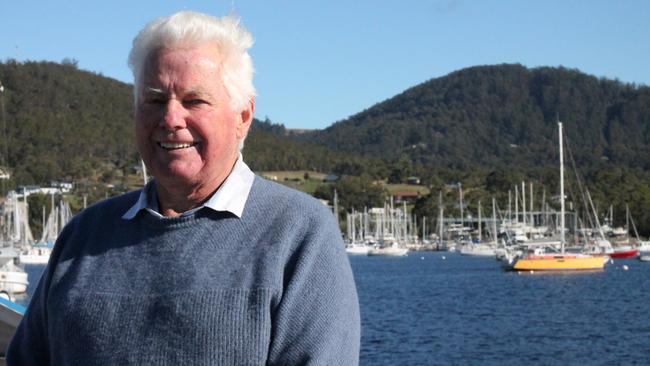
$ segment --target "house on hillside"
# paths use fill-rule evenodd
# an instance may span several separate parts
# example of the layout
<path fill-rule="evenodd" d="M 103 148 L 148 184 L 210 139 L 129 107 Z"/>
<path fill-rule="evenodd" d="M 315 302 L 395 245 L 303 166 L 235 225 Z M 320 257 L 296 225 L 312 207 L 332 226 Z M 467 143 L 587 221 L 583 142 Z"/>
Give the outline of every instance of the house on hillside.
<path fill-rule="evenodd" d="M 73 186 L 73 183 L 69 182 L 55 181 L 50 181 L 50 187 L 52 188 L 59 189 L 61 194 L 62 193 L 68 193 L 72 190 Z"/>
<path fill-rule="evenodd" d="M 49 187 L 43 187 L 36 185 L 31 185 L 19 186 L 14 190 L 14 194 L 24 197 L 27 197 L 32 194 L 41 194 L 52 195 L 68 193 L 72 190 L 72 183 L 66 182 L 61 182 L 51 181 Z"/>
<path fill-rule="evenodd" d="M 393 195 L 395 203 L 400 203 L 404 202 L 409 203 L 414 203 L 419 197 L 420 196 L 419 192 L 413 191 L 398 191 L 400 192 L 395 192 Z"/>
<path fill-rule="evenodd" d="M 407 178 L 407 184 L 414 185 L 420 185 L 421 181 L 419 177 L 415 176 L 412 176 Z"/>
<path fill-rule="evenodd" d="M 334 174 L 329 174 L 323 178 L 323 182 L 328 182 L 330 183 L 335 182 L 339 180 L 339 176 L 338 176 Z"/>

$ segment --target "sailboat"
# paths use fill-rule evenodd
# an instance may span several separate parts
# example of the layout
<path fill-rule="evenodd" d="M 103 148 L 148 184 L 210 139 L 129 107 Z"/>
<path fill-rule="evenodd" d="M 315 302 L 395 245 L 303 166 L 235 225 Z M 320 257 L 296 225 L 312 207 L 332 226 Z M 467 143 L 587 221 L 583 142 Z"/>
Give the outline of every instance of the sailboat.
<path fill-rule="evenodd" d="M 402 247 L 397 241 L 389 241 L 380 246 L 375 246 L 369 249 L 367 255 L 372 256 L 406 256 L 410 249 Z"/>
<path fill-rule="evenodd" d="M 367 217 L 367 211 L 360 215 L 353 211 L 352 213 L 347 215 L 347 220 L 348 236 L 349 242 L 345 246 L 346 253 L 352 255 L 367 255 L 370 248 L 365 242 L 364 236 L 367 230 L 364 224 Z M 337 193 L 335 189 L 334 194 L 334 212 L 338 212 Z M 357 219 L 359 219 L 361 228 L 357 231 L 356 224 Z"/>
<path fill-rule="evenodd" d="M 629 217 L 629 211 L 626 204 L 626 223 L 625 227 L 613 227 L 613 206 L 610 205 L 608 213 L 604 220 L 604 224 L 600 225 L 596 216 L 596 222 L 600 236 L 596 244 L 592 248 L 593 254 L 603 253 L 614 259 L 632 258 L 638 255 L 639 251 L 637 248 L 633 248 L 630 242 L 629 227 L 630 218 Z"/>
<path fill-rule="evenodd" d="M 646 262 L 650 262 L 650 241 L 643 241 L 639 236 L 634 220 L 630 214 L 628 206 L 626 204 L 626 210 L 627 216 L 632 226 L 635 235 L 636 241 L 636 249 L 638 250 L 637 257 L 640 261 Z"/>
<path fill-rule="evenodd" d="M 478 204 L 478 238 L 477 243 L 468 243 L 462 246 L 460 250 L 460 255 L 477 256 L 483 256 L 494 257 L 496 254 L 495 250 L 496 248 L 496 233 L 495 235 L 493 244 L 487 243 L 483 243 L 482 240 L 481 213 L 482 215 L 481 207 L 481 203 L 479 199 Z"/>
<path fill-rule="evenodd" d="M 54 205 L 54 197 L 52 194 L 52 208 L 43 229 L 42 235 L 39 241 L 26 249 L 20 253 L 19 258 L 20 263 L 27 264 L 47 264 L 55 243 L 57 237 L 59 233 L 72 216 L 68 202 L 61 200 L 57 206 Z"/>
<path fill-rule="evenodd" d="M 27 222 L 27 203 L 23 200 L 19 200 L 18 193 L 14 191 L 8 194 L 6 199 L 2 208 L 2 229 L 0 244 L 0 293 L 15 294 L 26 292 L 28 284 L 28 276 L 25 270 L 16 264 L 16 260 L 18 253 L 14 245 L 16 242 L 25 245 L 32 240 L 32 235 Z"/>
<path fill-rule="evenodd" d="M 615 244 L 613 247 L 613 252 L 608 254 L 612 258 L 632 258 L 636 257 L 639 253 L 639 249 L 635 248 L 631 245 L 629 232 L 630 224 L 630 217 L 629 208 L 626 204 L 626 224 L 624 229 L 620 232 L 612 231 L 614 236 L 613 240 Z M 614 240 L 617 238 L 623 238 L 623 240 Z M 609 212 L 613 211 L 611 208 Z M 638 240 L 638 234 L 637 237 Z"/>
<path fill-rule="evenodd" d="M 559 253 L 546 253 L 540 248 L 535 249 L 532 253 L 528 253 L 520 257 L 511 258 L 509 262 L 511 266 L 510 270 L 519 271 L 588 271 L 603 270 L 605 263 L 609 260 L 609 256 L 596 256 L 587 254 L 575 253 L 565 253 L 565 210 L 564 177 L 563 142 L 562 133 L 562 123 L 558 121 L 559 137 L 560 169 L 560 198 L 561 204 L 560 227 L 560 240 L 561 244 Z"/>

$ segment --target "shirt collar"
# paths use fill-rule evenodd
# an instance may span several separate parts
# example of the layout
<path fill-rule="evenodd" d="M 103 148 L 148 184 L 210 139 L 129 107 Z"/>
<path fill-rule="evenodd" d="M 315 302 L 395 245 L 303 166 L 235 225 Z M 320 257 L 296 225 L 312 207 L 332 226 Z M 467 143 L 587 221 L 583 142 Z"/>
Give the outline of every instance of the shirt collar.
<path fill-rule="evenodd" d="M 254 174 L 243 160 L 241 152 L 230 174 L 219 188 L 203 205 L 183 213 L 181 216 L 189 215 L 203 208 L 207 208 L 217 211 L 227 211 L 241 218 L 245 204 L 251 189 L 254 179 Z M 158 217 L 164 217 L 159 213 L 155 187 L 155 181 L 150 181 L 141 191 L 137 201 L 121 218 L 128 220 L 133 219 L 141 210 L 145 210 Z"/>

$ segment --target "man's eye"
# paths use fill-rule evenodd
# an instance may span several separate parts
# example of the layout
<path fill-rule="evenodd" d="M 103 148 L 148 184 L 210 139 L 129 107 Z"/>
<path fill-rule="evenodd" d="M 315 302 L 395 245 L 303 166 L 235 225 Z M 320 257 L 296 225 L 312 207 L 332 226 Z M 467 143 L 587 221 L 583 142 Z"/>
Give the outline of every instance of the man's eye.
<path fill-rule="evenodd" d="M 204 100 L 200 99 L 190 99 L 186 100 L 182 103 L 188 106 L 193 106 L 206 103 Z"/>

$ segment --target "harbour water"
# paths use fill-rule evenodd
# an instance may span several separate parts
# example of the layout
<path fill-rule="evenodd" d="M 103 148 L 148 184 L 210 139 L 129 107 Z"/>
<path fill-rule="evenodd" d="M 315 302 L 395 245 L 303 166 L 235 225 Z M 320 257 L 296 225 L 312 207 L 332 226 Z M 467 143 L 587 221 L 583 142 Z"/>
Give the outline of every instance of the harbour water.
<path fill-rule="evenodd" d="M 520 274 L 502 271 L 495 259 L 438 252 L 415 252 L 406 257 L 350 257 L 356 280 L 361 303 L 362 329 L 361 365 L 373 366 L 404 365 L 494 365 L 515 364 L 538 365 L 650 365 L 650 264 L 631 259 L 608 264 L 604 272 L 576 274 Z"/>
<path fill-rule="evenodd" d="M 494 258 L 471 257 L 445 252 L 415 252 L 406 257 L 378 257 L 350 256 L 360 298 L 362 322 L 361 366 L 482 365 L 524 364 L 531 365 L 650 365 L 650 264 L 633 260 L 619 260 L 607 266 L 604 272 L 577 274 L 520 274 L 502 271 Z M 27 266 L 31 284 L 28 291 L 32 292 L 44 266 Z M 19 302 L 28 301 L 24 296 Z"/>
<path fill-rule="evenodd" d="M 28 279 L 29 283 L 27 289 L 27 293 L 25 294 L 16 295 L 16 303 L 27 306 L 31 295 L 34 291 L 37 285 L 39 280 L 42 273 L 45 268 L 45 265 L 36 265 L 31 264 L 23 266 L 28 275 Z"/>

